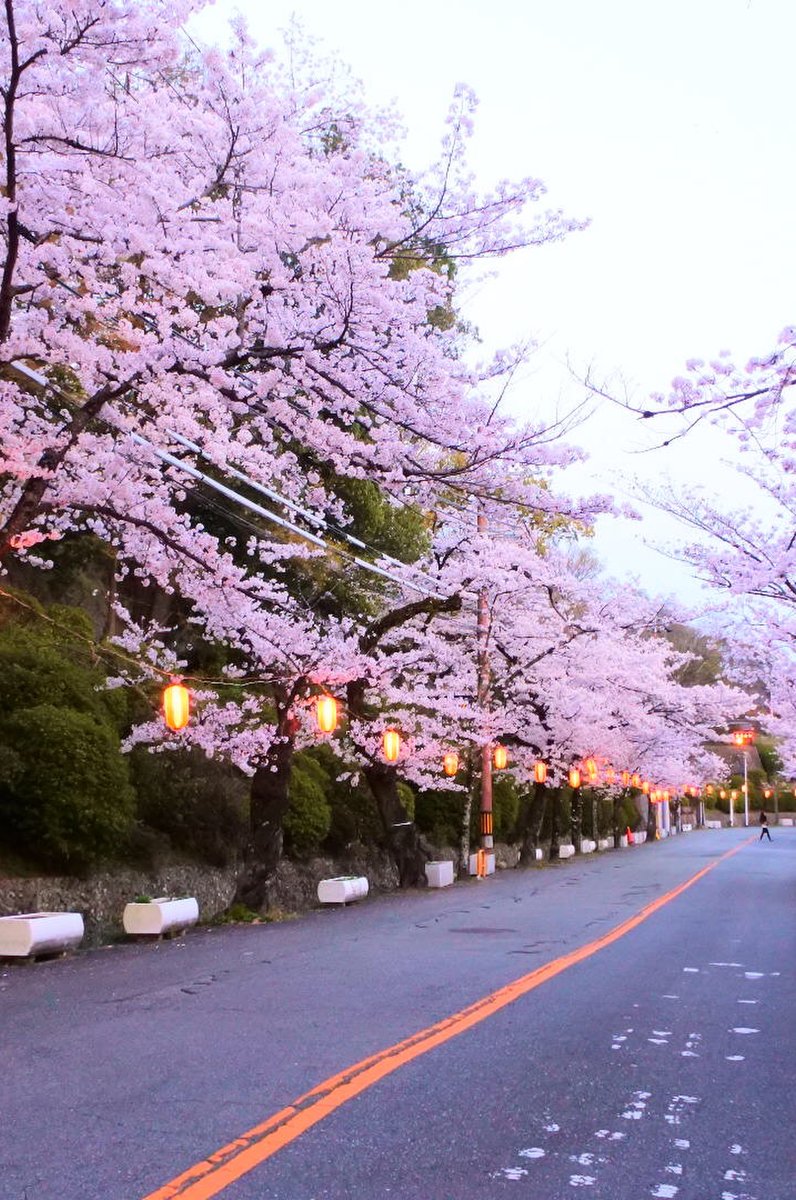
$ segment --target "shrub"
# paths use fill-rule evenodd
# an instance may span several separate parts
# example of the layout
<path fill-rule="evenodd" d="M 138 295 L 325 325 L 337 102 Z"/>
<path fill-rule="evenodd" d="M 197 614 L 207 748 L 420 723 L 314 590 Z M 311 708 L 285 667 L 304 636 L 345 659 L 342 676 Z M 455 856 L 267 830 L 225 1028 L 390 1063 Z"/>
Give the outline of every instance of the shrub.
<path fill-rule="evenodd" d="M 458 844 L 461 834 L 461 827 L 464 808 L 464 794 L 460 791 L 444 790 L 426 790 L 418 793 L 415 806 L 415 819 L 418 827 L 435 846 L 449 846 Z"/>
<path fill-rule="evenodd" d="M 136 747 L 129 756 L 131 779 L 137 795 L 137 811 L 146 828 L 167 839 L 167 844 L 172 850 L 213 866 L 223 867 L 235 861 L 245 835 L 248 783 L 239 771 L 225 762 L 208 758 L 198 748 L 153 753 L 142 747 Z M 145 831 L 138 830 L 130 840 L 130 849 L 140 858 L 146 857 L 147 848 L 155 856 L 160 856 L 157 842 L 144 837 Z"/>
<path fill-rule="evenodd" d="M 113 728 L 99 723 L 91 714 L 43 703 L 35 707 L 18 709 L 4 720 L 0 729 L 6 753 L 16 757 L 16 767 L 0 786 L 0 819 L 13 846 L 48 868 L 80 871 L 113 854 L 124 840 L 133 820 L 134 794 L 128 782 L 127 766 L 120 753 L 118 736 Z"/>
<path fill-rule="evenodd" d="M 297 755 L 292 768 L 289 789 L 289 806 L 283 822 L 285 851 L 290 855 L 305 857 L 318 853 L 331 828 L 332 811 L 326 795 L 329 780 L 322 766 L 311 755 Z"/>

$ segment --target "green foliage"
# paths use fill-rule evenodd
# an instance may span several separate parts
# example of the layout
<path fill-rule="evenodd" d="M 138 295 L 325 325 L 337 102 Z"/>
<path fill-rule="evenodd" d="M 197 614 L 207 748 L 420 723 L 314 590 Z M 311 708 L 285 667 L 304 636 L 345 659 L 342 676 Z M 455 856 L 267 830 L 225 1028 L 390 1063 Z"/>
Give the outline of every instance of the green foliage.
<path fill-rule="evenodd" d="M 339 780 L 340 774 L 345 771 L 345 766 L 328 745 L 321 744 L 297 755 L 295 761 L 302 766 L 310 759 L 322 774 L 325 800 L 331 811 L 328 831 L 321 849 L 326 853 L 335 854 L 342 853 L 354 843 L 381 845 L 383 840 L 383 829 L 370 791 L 364 783 L 352 784 L 350 780 Z"/>
<path fill-rule="evenodd" d="M 628 827 L 633 831 L 640 830 L 645 827 L 645 823 L 633 798 L 629 795 L 622 797 L 617 806 L 616 823 L 621 833 L 625 833 Z"/>
<path fill-rule="evenodd" d="M 404 781 L 399 780 L 397 784 L 397 790 L 399 798 L 410 820 L 415 820 L 416 806 L 416 796 L 412 787 Z"/>
<path fill-rule="evenodd" d="M 518 787 L 510 776 L 501 774 L 493 776 L 493 827 L 495 840 L 506 842 L 512 840 L 515 832 L 520 805 L 520 799 Z"/>
<path fill-rule="evenodd" d="M 128 781 L 126 764 L 120 753 L 118 735 L 111 725 L 100 723 L 90 714 L 49 704 L 16 709 L 0 723 L 0 739 L 18 760 L 12 778 L 0 788 L 0 819 L 12 844 L 49 868 L 81 871 L 115 852 L 128 831 L 134 813 L 134 795 Z"/>
<path fill-rule="evenodd" d="M 723 649 L 720 643 L 683 624 L 675 623 L 666 630 L 665 636 L 676 651 L 690 656 L 690 661 L 674 671 L 674 680 L 686 687 L 714 684 L 722 678 L 723 668 Z"/>
<path fill-rule="evenodd" d="M 420 791 L 416 796 L 415 809 L 415 820 L 420 831 L 425 834 L 432 844 L 439 847 L 457 845 L 460 839 L 465 797 L 462 791 L 444 790 Z"/>
<path fill-rule="evenodd" d="M 331 828 L 332 811 L 326 795 L 328 777 L 322 766 L 308 754 L 297 754 L 292 766 L 289 788 L 289 806 L 283 822 L 285 851 L 290 855 L 301 858 L 309 857 L 318 853 Z"/>
<path fill-rule="evenodd" d="M 160 834 L 166 843 L 160 847 L 161 854 L 170 850 L 207 864 L 221 867 L 235 861 L 245 836 L 248 783 L 238 770 L 222 761 L 208 758 L 198 749 L 152 752 L 143 747 L 136 747 L 129 756 L 131 778 L 138 797 L 138 817 L 148 828 Z"/>
<path fill-rule="evenodd" d="M 783 763 L 773 742 L 769 738 L 762 737 L 757 740 L 756 746 L 760 759 L 763 771 L 769 780 L 773 780 L 780 776 L 783 770 Z"/>
<path fill-rule="evenodd" d="M 132 823 L 135 798 L 129 783 L 127 764 L 120 752 L 119 730 L 127 708 L 123 693 L 105 690 L 105 672 L 92 653 L 90 620 L 82 611 L 55 605 L 46 609 L 27 596 L 19 595 L 0 601 L 0 819 L 9 845 L 20 855 L 45 868 L 79 872 L 120 850 Z"/>
<path fill-rule="evenodd" d="M 224 912 L 219 919 L 219 923 L 248 923 L 259 922 L 261 918 L 261 914 L 252 910 L 242 903 L 235 903 Z"/>

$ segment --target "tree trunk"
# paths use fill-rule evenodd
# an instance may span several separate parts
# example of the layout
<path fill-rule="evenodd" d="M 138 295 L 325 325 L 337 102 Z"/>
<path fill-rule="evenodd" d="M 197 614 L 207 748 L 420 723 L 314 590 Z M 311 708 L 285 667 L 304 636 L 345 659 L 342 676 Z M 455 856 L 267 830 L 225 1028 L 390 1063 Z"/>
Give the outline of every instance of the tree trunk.
<path fill-rule="evenodd" d="M 646 827 L 646 840 L 648 843 L 655 841 L 656 825 L 656 805 L 648 799 Z"/>
<path fill-rule="evenodd" d="M 560 789 L 556 789 L 553 794 L 552 798 L 551 813 L 551 837 L 549 853 L 549 859 L 552 861 L 558 860 L 560 856 L 560 826 L 561 804 L 561 793 Z"/>
<path fill-rule="evenodd" d="M 619 816 L 623 800 L 626 792 L 615 794 L 612 809 L 613 835 L 615 849 L 620 848 L 622 832 L 619 826 Z"/>
<path fill-rule="evenodd" d="M 572 789 L 571 804 L 571 820 L 570 824 L 571 834 L 571 839 L 577 854 L 582 853 L 582 826 L 583 798 L 581 789 L 577 787 Z"/>
<path fill-rule="evenodd" d="M 536 861 L 536 854 L 547 804 L 548 789 L 545 784 L 536 782 L 530 793 L 526 793 L 523 797 L 518 827 L 521 843 L 519 865 L 525 866 Z"/>
<path fill-rule="evenodd" d="M 255 912 L 267 907 L 269 901 L 268 886 L 282 854 L 283 842 L 283 821 L 289 805 L 289 786 L 296 728 L 294 721 L 283 716 L 279 723 L 275 739 L 264 763 L 258 767 L 253 778 L 250 797 L 250 815 L 249 836 L 233 902 L 242 904 Z"/>
<path fill-rule="evenodd" d="M 459 878 L 466 878 L 469 874 L 469 859 L 471 846 L 470 835 L 470 828 L 473 803 L 477 796 L 477 774 L 474 769 L 473 752 L 468 750 L 467 759 L 467 780 L 460 831 L 459 850 L 459 857 L 457 872 Z"/>
<path fill-rule="evenodd" d="M 431 847 L 419 833 L 400 799 L 397 788 L 398 777 L 395 768 L 389 764 L 374 762 L 363 767 L 363 772 L 377 805 L 389 849 L 398 869 L 400 887 L 426 886 L 425 864 L 433 857 Z"/>

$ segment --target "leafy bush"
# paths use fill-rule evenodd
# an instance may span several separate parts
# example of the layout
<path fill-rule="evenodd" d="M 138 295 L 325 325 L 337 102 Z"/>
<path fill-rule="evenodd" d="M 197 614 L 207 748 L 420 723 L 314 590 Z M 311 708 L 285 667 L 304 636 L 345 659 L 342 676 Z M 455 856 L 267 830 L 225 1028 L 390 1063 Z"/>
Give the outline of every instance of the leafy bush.
<path fill-rule="evenodd" d="M 29 597 L 11 595 L 0 600 L 0 817 L 8 844 L 21 856 L 48 869 L 79 871 L 121 850 L 133 819 L 134 797 L 129 784 L 127 764 L 120 752 L 119 731 L 125 719 L 125 696 L 105 689 L 105 674 L 91 650 L 91 625 L 84 613 L 61 606 L 42 607 Z"/>
<path fill-rule="evenodd" d="M 142 747 L 136 747 L 129 756 L 131 779 L 137 795 L 137 813 L 147 830 L 138 830 L 129 847 L 140 858 L 146 858 L 146 844 L 142 837 L 148 829 L 167 839 L 167 848 L 213 866 L 224 867 L 235 860 L 245 837 L 248 783 L 239 771 L 224 762 L 207 758 L 199 748 L 153 753 Z M 159 858 L 158 847 L 154 841 L 151 852 Z"/>
<path fill-rule="evenodd" d="M 331 828 L 332 811 L 326 795 L 329 779 L 322 766 L 308 754 L 296 756 L 292 768 L 289 789 L 290 804 L 283 823 L 285 849 L 288 854 L 302 858 L 318 853 Z"/>
<path fill-rule="evenodd" d="M 426 835 L 431 843 L 436 846 L 455 846 L 459 843 L 464 806 L 464 794 L 460 791 L 441 790 L 426 790 L 418 793 L 415 805 L 415 819 L 419 829 Z"/>
<path fill-rule="evenodd" d="M 493 778 L 493 826 L 495 839 L 504 842 L 512 840 L 515 832 L 520 804 L 519 790 L 510 776 L 498 775 Z"/>
<path fill-rule="evenodd" d="M 383 841 L 383 832 L 380 819 L 370 790 L 364 782 L 354 784 L 349 780 L 342 780 L 338 777 L 346 770 L 345 766 L 329 746 L 321 744 L 296 755 L 295 763 L 301 765 L 310 759 L 323 775 L 325 799 L 331 810 L 329 828 L 321 849 L 328 854 L 341 854 L 354 843 L 380 845 Z"/>
<path fill-rule="evenodd" d="M 49 868 L 80 871 L 117 851 L 131 826 L 134 810 L 134 794 L 128 782 L 127 766 L 119 751 L 119 739 L 114 729 L 86 713 L 43 703 L 33 708 L 21 708 L 3 720 L 0 732 L 6 751 L 16 758 L 16 766 L 0 787 L 0 820 L 13 846 Z"/>

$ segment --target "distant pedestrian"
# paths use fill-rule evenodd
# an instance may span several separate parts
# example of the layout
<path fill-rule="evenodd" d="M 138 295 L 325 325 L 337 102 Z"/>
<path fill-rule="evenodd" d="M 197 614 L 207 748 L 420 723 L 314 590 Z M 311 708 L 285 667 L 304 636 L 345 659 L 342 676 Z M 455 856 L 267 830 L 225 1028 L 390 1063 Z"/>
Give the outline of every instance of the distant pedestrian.
<path fill-rule="evenodd" d="M 767 816 L 765 812 L 761 811 L 759 820 L 761 827 L 761 831 L 759 840 L 762 840 L 764 836 L 771 840 Z"/>

